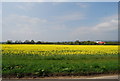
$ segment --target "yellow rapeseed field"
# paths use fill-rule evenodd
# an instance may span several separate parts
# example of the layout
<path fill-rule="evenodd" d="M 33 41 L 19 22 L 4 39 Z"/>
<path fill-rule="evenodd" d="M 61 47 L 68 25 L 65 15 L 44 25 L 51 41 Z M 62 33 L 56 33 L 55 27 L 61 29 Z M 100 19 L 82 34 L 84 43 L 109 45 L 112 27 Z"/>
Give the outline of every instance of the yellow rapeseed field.
<path fill-rule="evenodd" d="M 3 44 L 2 47 L 2 54 L 35 54 L 44 55 L 46 56 L 56 54 L 56 55 L 58 54 L 62 55 L 61 54 L 63 55 L 74 54 L 118 54 L 118 46 L 116 45 L 24 45 L 26 44 L 20 45 L 15 44 L 17 45 L 12 44 L 14 45 L 7 44 Z"/>

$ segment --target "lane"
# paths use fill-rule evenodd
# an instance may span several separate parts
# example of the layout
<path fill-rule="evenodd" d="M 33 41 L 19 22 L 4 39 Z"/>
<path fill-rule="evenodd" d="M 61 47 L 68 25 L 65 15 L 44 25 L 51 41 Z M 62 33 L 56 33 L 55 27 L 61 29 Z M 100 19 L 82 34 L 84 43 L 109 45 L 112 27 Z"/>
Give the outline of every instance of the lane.
<path fill-rule="evenodd" d="M 87 78 L 90 79 L 118 79 L 118 75 L 112 75 L 110 76 L 103 76 L 97 77 Z"/>
<path fill-rule="evenodd" d="M 38 80 L 1 80 L 4 81 L 120 81 L 117 79 L 40 79 Z"/>
<path fill-rule="evenodd" d="M 5 80 L 5 79 L 1 81 L 119 81 L 118 79 L 118 75 L 112 75 L 110 76 L 102 76 L 94 77 L 86 78 L 88 77 L 84 78 L 86 77 L 78 78 L 61 78 L 63 79 L 59 78 L 58 80 L 58 78 L 50 79 L 44 79 L 46 78 L 42 79 L 7 79 Z"/>

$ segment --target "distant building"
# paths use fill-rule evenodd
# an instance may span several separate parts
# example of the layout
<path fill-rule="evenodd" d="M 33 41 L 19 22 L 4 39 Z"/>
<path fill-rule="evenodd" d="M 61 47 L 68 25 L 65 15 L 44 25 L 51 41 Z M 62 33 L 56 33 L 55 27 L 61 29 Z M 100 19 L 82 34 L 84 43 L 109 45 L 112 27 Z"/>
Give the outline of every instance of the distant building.
<path fill-rule="evenodd" d="M 105 44 L 105 42 L 101 41 L 95 41 L 97 45 L 98 44 Z"/>

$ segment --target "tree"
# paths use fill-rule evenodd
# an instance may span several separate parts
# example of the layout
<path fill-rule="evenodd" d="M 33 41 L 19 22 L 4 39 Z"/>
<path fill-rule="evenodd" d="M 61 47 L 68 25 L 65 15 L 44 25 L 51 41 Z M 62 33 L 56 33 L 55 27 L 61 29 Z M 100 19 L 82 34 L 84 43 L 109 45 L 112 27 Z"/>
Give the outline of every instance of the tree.
<path fill-rule="evenodd" d="M 29 40 L 25 40 L 24 43 L 26 44 L 30 44 L 30 41 Z"/>
<path fill-rule="evenodd" d="M 41 44 L 42 42 L 41 41 L 37 41 L 36 44 Z"/>
<path fill-rule="evenodd" d="M 78 41 L 77 39 L 75 42 L 75 45 L 79 45 L 80 43 L 79 39 Z"/>
<path fill-rule="evenodd" d="M 6 44 L 12 44 L 13 43 L 12 40 L 8 40 L 7 39 Z"/>
<path fill-rule="evenodd" d="M 17 40 L 16 39 L 15 44 L 22 44 L 22 41 L 21 40 Z"/>
<path fill-rule="evenodd" d="M 33 40 L 30 41 L 31 44 L 35 44 L 35 41 Z"/>

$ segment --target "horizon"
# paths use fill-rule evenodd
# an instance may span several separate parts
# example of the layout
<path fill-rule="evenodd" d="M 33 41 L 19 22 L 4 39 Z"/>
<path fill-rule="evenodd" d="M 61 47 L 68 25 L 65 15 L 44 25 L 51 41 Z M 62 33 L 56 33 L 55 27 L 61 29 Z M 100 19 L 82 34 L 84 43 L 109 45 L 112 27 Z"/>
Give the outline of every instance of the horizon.
<path fill-rule="evenodd" d="M 38 42 L 38 41 L 45 42 L 75 42 L 77 40 L 72 40 L 64 41 L 47 41 L 37 40 L 33 40 L 33 41 Z M 82 42 L 83 41 L 118 41 L 119 43 L 119 40 L 78 40 L 78 41 Z M 14 40 L 9 40 L 10 41 L 15 42 L 16 41 L 20 41 L 22 42 L 27 41 L 25 40 L 21 41 L 22 40 L 18 40 L 12 41 Z M 5 41 L 1 41 L 3 42 L 7 42 L 8 40 L 7 40 Z M 28 40 L 29 41 L 30 41 L 32 40 Z"/>

